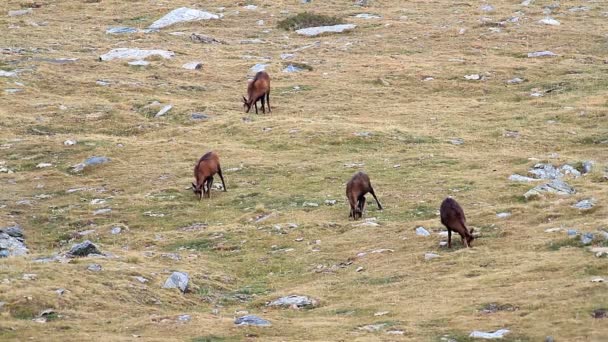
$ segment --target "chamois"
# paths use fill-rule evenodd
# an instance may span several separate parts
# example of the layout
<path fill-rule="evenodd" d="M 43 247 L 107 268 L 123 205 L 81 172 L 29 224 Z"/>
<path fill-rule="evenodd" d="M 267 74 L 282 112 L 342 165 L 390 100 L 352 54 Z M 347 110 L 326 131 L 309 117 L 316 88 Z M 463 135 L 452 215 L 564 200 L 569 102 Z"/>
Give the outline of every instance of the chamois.
<path fill-rule="evenodd" d="M 379 210 L 383 209 L 375 194 L 371 184 L 369 176 L 363 172 L 356 172 L 346 186 L 346 195 L 349 201 L 350 207 L 350 212 L 349 217 L 353 217 L 354 221 L 361 217 L 365 208 L 365 202 L 366 200 L 365 195 L 370 192 L 376 201 Z"/>
<path fill-rule="evenodd" d="M 265 114 L 265 102 L 269 103 L 268 104 L 268 111 L 271 112 L 270 103 L 270 79 L 268 74 L 264 71 L 259 71 L 255 76 L 253 80 L 249 82 L 247 89 L 247 93 L 248 99 L 243 96 L 244 108 L 246 113 L 249 113 L 252 105 L 254 106 L 257 114 L 258 112 L 257 101 L 261 101 L 263 114 Z"/>
<path fill-rule="evenodd" d="M 213 182 L 213 176 L 217 173 L 221 179 L 224 191 L 228 191 L 227 190 L 222 174 L 218 154 L 214 152 L 208 152 L 202 156 L 194 167 L 194 176 L 197 184 L 192 183 L 192 191 L 199 196 L 199 200 L 202 200 L 205 194 L 210 198 L 210 194 Z"/>
<path fill-rule="evenodd" d="M 471 243 L 474 239 L 473 233 L 475 229 L 467 230 L 465 215 L 460 205 L 453 199 L 448 197 L 441 203 L 440 210 L 441 223 L 448 229 L 448 248 L 451 248 L 451 237 L 452 231 L 459 233 L 461 237 L 463 245 L 468 248 L 471 247 Z"/>

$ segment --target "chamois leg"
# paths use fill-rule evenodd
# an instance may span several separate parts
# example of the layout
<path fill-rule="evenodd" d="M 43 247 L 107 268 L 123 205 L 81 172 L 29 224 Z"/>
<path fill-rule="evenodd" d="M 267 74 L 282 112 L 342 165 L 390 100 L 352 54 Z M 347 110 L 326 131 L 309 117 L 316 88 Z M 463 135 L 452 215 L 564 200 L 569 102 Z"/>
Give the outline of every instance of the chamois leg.
<path fill-rule="evenodd" d="M 265 98 L 263 95 L 261 98 L 260 96 L 260 100 L 262 105 L 262 111 L 264 115 L 265 113 Z"/>
<path fill-rule="evenodd" d="M 225 193 L 227 190 L 227 188 L 226 188 L 224 180 L 220 166 L 218 164 L 218 174 L 222 182 L 223 188 Z"/>
<path fill-rule="evenodd" d="M 356 199 L 353 197 L 349 195 L 348 197 L 350 208 L 349 218 L 352 217 L 354 221 L 355 220 L 357 219 L 356 216 L 356 205 L 357 207 Z"/>
<path fill-rule="evenodd" d="M 383 209 L 378 199 L 377 198 L 375 193 L 373 189 L 370 184 L 370 192 L 374 198 L 378 206 L 378 209 L 381 210 Z"/>
<path fill-rule="evenodd" d="M 470 247 L 467 240 L 465 236 L 461 236 L 462 242 L 465 247 L 468 248 Z"/>
<path fill-rule="evenodd" d="M 270 92 L 269 90 L 266 94 L 266 101 L 268 106 L 268 110 L 270 114 L 271 113 L 270 100 L 270 95 L 269 97 Z"/>
<path fill-rule="evenodd" d="M 451 248 L 451 238 L 452 232 L 450 228 L 448 228 L 448 248 Z"/>
<path fill-rule="evenodd" d="M 360 196 L 358 201 L 359 207 L 359 218 L 362 218 L 365 207 L 366 199 L 364 195 Z"/>
<path fill-rule="evenodd" d="M 214 179 L 211 175 L 208 179 L 208 181 L 207 186 L 208 184 L 207 198 L 211 199 L 211 192 L 212 186 Z"/>
<path fill-rule="evenodd" d="M 255 100 L 254 103 L 255 108 L 256 112 L 257 115 L 258 113 L 257 100 Z"/>

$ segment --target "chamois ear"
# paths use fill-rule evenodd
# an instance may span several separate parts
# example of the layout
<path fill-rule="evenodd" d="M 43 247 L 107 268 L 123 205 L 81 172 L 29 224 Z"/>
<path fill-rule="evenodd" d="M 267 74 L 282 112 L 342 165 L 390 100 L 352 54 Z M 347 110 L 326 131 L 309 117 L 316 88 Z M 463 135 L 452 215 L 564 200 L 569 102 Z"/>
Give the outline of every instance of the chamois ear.
<path fill-rule="evenodd" d="M 473 228 L 470 229 L 470 234 L 473 234 L 475 229 Z"/>

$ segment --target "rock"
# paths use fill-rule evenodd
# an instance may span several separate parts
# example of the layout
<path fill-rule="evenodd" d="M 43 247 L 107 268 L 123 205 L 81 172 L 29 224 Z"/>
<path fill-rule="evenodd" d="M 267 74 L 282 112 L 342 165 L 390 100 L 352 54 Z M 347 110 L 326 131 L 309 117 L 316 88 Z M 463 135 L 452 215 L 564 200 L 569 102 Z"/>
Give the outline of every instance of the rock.
<path fill-rule="evenodd" d="M 94 272 L 100 272 L 102 270 L 102 266 L 99 264 L 90 264 L 87 268 L 87 270 Z"/>
<path fill-rule="evenodd" d="M 295 306 L 299 308 L 309 307 L 313 307 L 317 305 L 317 301 L 309 297 L 300 295 L 291 295 L 289 296 L 281 297 L 267 304 L 267 306 L 276 307 L 290 307 Z"/>
<path fill-rule="evenodd" d="M 209 115 L 202 113 L 192 113 L 191 115 L 191 119 L 194 120 L 206 121 L 206 120 L 210 119 Z"/>
<path fill-rule="evenodd" d="M 185 315 L 179 315 L 177 319 L 177 321 L 182 322 L 187 322 L 191 321 L 191 316 L 187 314 L 183 314 Z"/>
<path fill-rule="evenodd" d="M 568 229 L 567 231 L 567 235 L 573 237 L 571 236 L 575 236 L 579 234 L 577 230 L 573 229 Z"/>
<path fill-rule="evenodd" d="M 527 172 L 534 175 L 538 179 L 556 179 L 561 178 L 562 175 L 560 171 L 551 164 L 544 164 L 541 163 L 534 165 L 534 167 Z"/>
<path fill-rule="evenodd" d="M 325 200 L 325 205 L 332 206 L 336 204 L 338 202 L 335 200 Z"/>
<path fill-rule="evenodd" d="M 59 288 L 55 290 L 55 293 L 60 296 L 61 296 L 65 294 L 67 290 L 63 288 Z"/>
<path fill-rule="evenodd" d="M 289 53 L 284 53 L 280 55 L 280 57 L 282 60 L 291 59 L 295 56 L 295 54 Z"/>
<path fill-rule="evenodd" d="M 37 279 L 37 274 L 23 274 L 22 279 L 28 281 L 32 281 Z"/>
<path fill-rule="evenodd" d="M 550 51 L 539 51 L 535 52 L 531 52 L 527 54 L 528 59 L 529 58 L 548 57 L 553 57 L 558 56 L 558 55 Z"/>
<path fill-rule="evenodd" d="M 303 207 L 318 207 L 319 205 L 318 203 L 312 202 L 304 202 L 303 205 Z"/>
<path fill-rule="evenodd" d="M 381 323 L 377 324 L 372 324 L 359 327 L 358 326 L 358 330 L 360 330 L 370 332 L 376 332 L 381 330 L 385 328 L 388 324 L 386 323 Z"/>
<path fill-rule="evenodd" d="M 171 51 L 163 50 L 154 50 L 131 48 L 116 48 L 118 49 L 113 49 L 107 53 L 100 56 L 99 59 L 102 61 L 110 61 L 116 59 L 124 59 L 143 60 L 149 57 L 154 56 L 159 56 L 165 59 L 169 59 L 174 57 L 175 53 Z"/>
<path fill-rule="evenodd" d="M 601 277 L 594 277 L 596 278 L 592 278 L 591 281 L 591 282 L 595 282 L 600 283 L 605 282 L 605 279 Z"/>
<path fill-rule="evenodd" d="M 139 282 L 143 284 L 147 283 L 149 280 L 147 278 L 140 276 L 134 276 L 133 278 Z"/>
<path fill-rule="evenodd" d="M 135 60 L 137 61 L 128 62 L 129 65 L 134 66 L 146 66 L 150 65 L 150 62 L 143 60 Z"/>
<path fill-rule="evenodd" d="M 256 73 L 261 71 L 265 71 L 266 69 L 269 65 L 267 64 L 263 64 L 259 63 L 261 64 L 257 64 L 250 68 L 250 70 L 252 73 Z"/>
<path fill-rule="evenodd" d="M 452 138 L 454 139 L 450 139 L 447 141 L 453 145 L 460 145 L 464 144 L 464 139 L 460 138 Z"/>
<path fill-rule="evenodd" d="M 113 235 L 117 235 L 121 233 L 122 229 L 121 227 L 113 227 L 111 230 L 111 234 Z"/>
<path fill-rule="evenodd" d="M 189 62 L 182 65 L 182 68 L 189 70 L 198 70 L 202 69 L 203 65 L 203 63 L 199 61 L 192 61 L 194 62 Z"/>
<path fill-rule="evenodd" d="M 424 257 L 426 261 L 431 260 L 437 258 L 441 257 L 440 256 L 440 255 L 433 253 L 425 253 Z"/>
<path fill-rule="evenodd" d="M 499 218 L 504 219 L 510 217 L 512 214 L 509 212 L 502 212 L 495 215 Z"/>
<path fill-rule="evenodd" d="M 594 235 L 591 233 L 585 233 L 581 235 L 581 243 L 584 245 L 588 245 L 592 243 L 594 238 Z"/>
<path fill-rule="evenodd" d="M 78 172 L 82 171 L 86 167 L 104 164 L 112 160 L 108 158 L 103 156 L 94 156 L 87 159 L 82 163 L 73 166 L 72 169 L 73 172 Z"/>
<path fill-rule="evenodd" d="M 518 175 L 519 174 L 514 174 L 510 176 L 507 178 L 511 181 L 522 182 L 532 182 L 537 181 L 539 180 L 534 178 Z"/>
<path fill-rule="evenodd" d="M 447 241 L 440 241 L 439 243 L 439 247 L 443 247 L 444 248 L 448 246 L 448 245 Z"/>
<path fill-rule="evenodd" d="M 0 258 L 8 257 L 13 256 L 23 256 L 27 254 L 28 250 L 23 240 L 22 236 L 12 236 L 4 230 L 0 230 Z"/>
<path fill-rule="evenodd" d="M 586 6 L 575 6 L 577 7 L 572 7 L 567 10 L 570 12 L 574 12 L 572 13 L 579 12 L 585 12 L 590 10 L 590 8 Z"/>
<path fill-rule="evenodd" d="M 12 237 L 17 238 L 23 239 L 24 238 L 24 234 L 21 227 L 18 225 L 14 225 L 16 226 L 11 226 L 0 229 L 0 232 L 3 232 L 7 234 Z"/>
<path fill-rule="evenodd" d="M 580 171 L 577 170 L 577 169 L 570 165 L 566 164 L 567 165 L 564 165 L 559 169 L 562 174 L 566 175 L 570 175 L 576 178 L 580 177 L 581 175 Z"/>
<path fill-rule="evenodd" d="M 585 199 L 578 202 L 571 207 L 581 210 L 588 210 L 592 209 L 595 205 L 595 201 L 596 202 L 594 198 L 589 198 L 591 199 Z"/>
<path fill-rule="evenodd" d="M 183 272 L 173 272 L 169 278 L 166 281 L 162 287 L 166 289 L 179 288 L 182 293 L 186 293 L 188 289 L 189 277 L 187 273 Z"/>
<path fill-rule="evenodd" d="M 592 317 L 596 319 L 606 318 L 607 316 L 608 310 L 601 308 L 603 309 L 595 309 L 592 313 Z"/>
<path fill-rule="evenodd" d="M 85 257 L 91 254 L 103 254 L 98 250 L 97 246 L 90 241 L 88 240 L 87 240 L 83 242 L 78 244 L 74 245 L 67 254 L 68 257 Z"/>
<path fill-rule="evenodd" d="M 99 209 L 93 212 L 93 215 L 102 215 L 110 213 L 113 210 L 110 208 L 101 208 L 103 209 Z"/>
<path fill-rule="evenodd" d="M 63 142 L 64 146 L 72 146 L 76 144 L 77 142 L 74 140 L 67 140 Z"/>
<path fill-rule="evenodd" d="M 559 26 L 560 24 L 560 22 L 552 18 L 548 17 L 540 20 L 539 23 L 542 24 L 553 26 Z"/>
<path fill-rule="evenodd" d="M 517 77 L 514 78 L 506 81 L 508 82 L 505 83 L 510 84 L 519 84 L 524 82 L 524 79 Z"/>
<path fill-rule="evenodd" d="M 342 24 L 340 25 L 313 27 L 296 30 L 296 33 L 310 37 L 313 37 L 321 34 L 328 33 L 340 33 L 354 29 L 357 26 L 353 24 Z"/>
<path fill-rule="evenodd" d="M 0 70 L 0 77 L 16 77 L 18 73 L 9 71 L 1 70 Z"/>
<path fill-rule="evenodd" d="M 382 311 L 374 313 L 374 315 L 375 317 L 384 316 L 390 313 L 389 311 Z"/>
<path fill-rule="evenodd" d="M 482 10 L 480 11 L 487 12 L 492 12 L 496 9 L 491 5 L 489 4 L 486 4 L 482 5 L 480 9 Z"/>
<path fill-rule="evenodd" d="M 545 342 L 555 342 L 554 338 L 551 336 L 547 336 L 544 341 Z"/>
<path fill-rule="evenodd" d="M 386 331 L 387 334 L 392 335 L 404 335 L 405 333 L 405 331 L 397 329 L 394 329 Z"/>
<path fill-rule="evenodd" d="M 34 13 L 32 8 L 26 8 L 28 9 L 16 10 L 12 10 L 8 11 L 8 16 L 13 17 L 27 15 Z"/>
<path fill-rule="evenodd" d="M 375 218 L 369 218 L 364 220 L 366 221 L 357 225 L 357 226 L 361 226 L 376 227 L 380 225 L 376 222 Z"/>
<path fill-rule="evenodd" d="M 166 105 L 153 117 L 157 118 L 162 116 L 169 112 L 173 107 L 172 105 Z"/>
<path fill-rule="evenodd" d="M 533 0 L 525 0 L 521 2 L 522 7 L 523 6 L 527 6 L 526 7 L 528 6 L 533 2 L 535 1 Z"/>
<path fill-rule="evenodd" d="M 139 32 L 139 30 L 135 28 L 129 27 L 111 27 L 106 30 L 106 34 L 124 34 L 135 33 Z"/>
<path fill-rule="evenodd" d="M 361 272 L 365 269 L 364 268 L 360 266 L 356 268 L 355 272 Z"/>
<path fill-rule="evenodd" d="M 469 75 L 465 75 L 464 78 L 468 80 L 482 80 L 483 78 L 484 77 L 478 74 L 471 74 Z"/>
<path fill-rule="evenodd" d="M 78 232 L 75 234 L 79 237 L 82 237 L 95 233 L 95 230 L 93 229 L 89 229 L 91 230 L 86 230 Z"/>
<path fill-rule="evenodd" d="M 170 12 L 166 15 L 159 19 L 149 26 L 149 29 L 159 29 L 164 28 L 177 23 L 195 21 L 204 20 L 219 19 L 221 16 L 207 12 L 183 7 L 174 10 Z"/>
<path fill-rule="evenodd" d="M 96 83 L 97 85 L 104 86 L 108 86 L 112 83 L 111 82 L 104 80 L 97 80 Z"/>
<path fill-rule="evenodd" d="M 582 169 L 583 167 L 582 174 L 587 174 L 591 172 L 593 168 L 594 162 L 595 161 L 584 161 L 582 164 Z"/>
<path fill-rule="evenodd" d="M 194 43 L 211 44 L 227 44 L 224 42 L 219 40 L 212 37 L 196 33 L 192 33 L 190 36 L 191 41 L 196 42 Z"/>
<path fill-rule="evenodd" d="M 252 4 L 248 5 L 247 5 L 243 7 L 244 9 L 249 10 L 256 10 L 257 8 L 257 6 L 255 5 L 250 5 Z"/>
<path fill-rule="evenodd" d="M 284 67 L 283 72 L 287 73 L 291 73 L 305 71 L 305 69 L 295 66 L 291 64 L 290 64 L 285 68 Z"/>
<path fill-rule="evenodd" d="M 271 322 L 268 321 L 255 315 L 244 315 L 246 316 L 242 316 L 235 319 L 234 324 L 240 326 L 252 326 L 267 327 L 271 326 Z"/>
<path fill-rule="evenodd" d="M 524 197 L 527 199 L 533 198 L 539 196 L 543 193 L 552 193 L 560 195 L 570 195 L 576 193 L 576 190 L 566 183 L 560 180 L 554 180 L 549 183 L 537 186 L 524 194 Z"/>
<path fill-rule="evenodd" d="M 469 337 L 475 338 L 490 339 L 498 339 L 502 338 L 510 332 L 508 329 L 502 329 L 492 332 L 473 331 L 469 336 Z"/>
<path fill-rule="evenodd" d="M 355 5 L 358 6 L 364 7 L 369 5 L 369 0 L 355 0 Z"/>
<path fill-rule="evenodd" d="M 427 237 L 431 235 L 424 227 L 418 227 L 415 229 L 416 235 L 421 236 Z"/>
<path fill-rule="evenodd" d="M 55 64 L 68 64 L 76 62 L 79 58 L 34 58 L 31 60 L 36 61 L 45 62 Z"/>
<path fill-rule="evenodd" d="M 373 14 L 366 13 L 363 13 L 355 15 L 355 18 L 364 19 L 381 19 L 381 16 Z"/>

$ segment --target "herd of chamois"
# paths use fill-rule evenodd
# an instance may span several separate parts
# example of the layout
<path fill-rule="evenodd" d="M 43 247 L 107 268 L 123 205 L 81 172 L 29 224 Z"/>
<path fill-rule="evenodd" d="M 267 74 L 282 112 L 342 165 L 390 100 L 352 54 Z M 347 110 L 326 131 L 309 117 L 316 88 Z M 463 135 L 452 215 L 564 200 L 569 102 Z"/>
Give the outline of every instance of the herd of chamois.
<path fill-rule="evenodd" d="M 218 154 L 214 152 L 208 152 L 199 159 L 194 168 L 194 175 L 196 182 L 192 184 L 192 189 L 201 201 L 203 197 L 210 198 L 210 194 L 214 175 L 218 174 L 222 182 L 223 190 L 227 191 L 222 173 Z M 471 247 L 471 243 L 474 239 L 473 234 L 474 229 L 469 230 L 466 225 L 466 218 L 462 208 L 453 198 L 447 198 L 441 203 L 440 210 L 441 223 L 448 229 L 448 248 L 451 248 L 451 236 L 453 231 L 460 235 L 464 246 Z M 363 172 L 356 172 L 348 182 L 346 188 L 346 196 L 350 205 L 350 212 L 349 216 L 356 220 L 362 217 L 365 207 L 366 200 L 365 196 L 368 192 L 373 196 L 380 211 L 382 206 L 377 198 L 368 175 Z M 270 76 L 264 71 L 259 71 L 248 84 L 247 91 L 247 98 L 243 97 L 243 106 L 247 114 L 253 105 L 257 114 L 258 112 L 257 102 L 261 101 L 262 112 L 266 114 L 266 104 L 270 113 Z"/>

